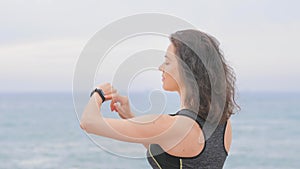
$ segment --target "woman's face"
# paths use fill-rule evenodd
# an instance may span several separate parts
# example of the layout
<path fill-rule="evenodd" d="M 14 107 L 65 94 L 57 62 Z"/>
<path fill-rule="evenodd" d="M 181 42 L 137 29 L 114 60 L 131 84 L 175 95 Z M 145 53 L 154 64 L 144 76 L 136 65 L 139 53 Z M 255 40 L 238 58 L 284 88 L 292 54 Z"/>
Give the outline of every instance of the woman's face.
<path fill-rule="evenodd" d="M 171 43 L 168 48 L 165 56 L 165 60 L 163 64 L 159 66 L 159 70 L 162 71 L 162 75 L 163 89 L 167 91 L 176 91 L 180 92 L 179 88 L 180 84 L 180 81 L 178 67 L 178 63 L 177 59 L 175 55 L 175 48 L 173 44 Z"/>

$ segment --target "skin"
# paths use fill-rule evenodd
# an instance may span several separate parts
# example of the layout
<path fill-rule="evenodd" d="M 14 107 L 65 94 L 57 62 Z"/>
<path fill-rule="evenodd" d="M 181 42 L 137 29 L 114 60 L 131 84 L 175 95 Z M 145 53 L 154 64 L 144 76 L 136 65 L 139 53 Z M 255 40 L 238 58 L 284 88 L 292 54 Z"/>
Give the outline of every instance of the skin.
<path fill-rule="evenodd" d="M 119 95 L 110 83 L 103 84 L 96 86 L 104 91 L 106 100 L 111 100 L 110 109 L 118 113 L 121 119 L 104 118 L 101 113 L 102 98 L 96 93 L 91 97 L 82 115 L 80 123 L 81 128 L 88 133 L 128 142 L 141 143 L 148 149 L 149 144 L 158 144 L 168 153 L 172 155 L 184 157 L 191 157 L 200 153 L 204 146 L 204 139 L 202 131 L 198 124 L 190 118 L 183 116 L 171 116 L 164 114 L 159 115 L 155 114 L 146 115 L 135 117 L 134 113 L 130 110 L 129 102 L 127 97 Z M 178 93 L 181 98 L 181 104 L 180 109 L 184 108 L 183 102 L 184 88 L 184 83 L 179 79 L 178 62 L 175 56 L 175 48 L 171 43 L 167 50 L 165 61 L 159 68 L 162 74 L 163 89 L 167 91 L 173 91 Z M 230 120 L 228 123 L 225 134 L 225 148 L 228 152 L 230 148 L 232 136 Z"/>

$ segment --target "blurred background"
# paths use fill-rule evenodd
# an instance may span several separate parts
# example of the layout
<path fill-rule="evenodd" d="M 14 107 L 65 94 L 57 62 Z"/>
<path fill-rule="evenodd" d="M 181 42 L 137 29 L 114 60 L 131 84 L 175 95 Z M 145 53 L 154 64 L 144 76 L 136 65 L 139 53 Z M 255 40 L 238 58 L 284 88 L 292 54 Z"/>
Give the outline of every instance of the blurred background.
<path fill-rule="evenodd" d="M 213 0 L 181 1 L 175 0 L 167 2 L 155 0 L 146 2 L 134 0 L 124 2 L 119 0 L 103 1 L 90 0 L 86 1 L 24 0 L 12 0 L 10 1 L 0 1 L 0 113 L 0 168 L 150 168 L 145 159 L 133 159 L 121 157 L 105 151 L 94 144 L 80 129 L 74 109 L 72 97 L 72 86 L 73 72 L 78 58 L 85 45 L 94 34 L 105 26 L 121 18 L 135 14 L 152 12 L 173 15 L 189 22 L 199 29 L 212 35 L 217 38 L 228 62 L 235 70 L 237 78 L 237 100 L 241 107 L 241 111 L 232 117 L 233 131 L 233 141 L 230 153 L 224 168 L 299 168 L 300 134 L 299 126 L 300 114 L 300 76 L 298 48 L 300 36 L 300 14 L 299 10 L 300 2 L 296 0 L 279 1 L 263 0 L 259 1 L 247 0 L 240 1 L 236 0 L 221 1 Z M 140 105 L 142 110 L 150 106 L 147 95 L 152 88 L 160 88 L 160 83 L 145 83 L 144 79 L 149 79 L 148 73 L 134 81 L 134 87 L 136 94 L 132 101 L 135 106 Z M 171 113 L 178 109 L 178 97 L 170 93 L 166 93 L 168 100 L 167 111 Z M 103 144 L 111 144 L 118 153 L 123 152 L 131 153 L 131 151 L 122 149 L 127 143 L 114 142 L 100 137 Z M 150 77 L 150 81 L 160 81 L 160 75 L 158 71 Z M 166 49 L 169 42 L 165 38 L 161 43 L 157 44 L 161 49 Z M 138 41 L 132 40 L 130 45 L 122 47 L 126 49 L 131 45 L 135 45 Z M 105 115 L 118 118 L 105 109 Z M 105 81 L 99 76 L 95 77 L 97 82 Z M 108 78 L 114 74 L 106 74 Z"/>

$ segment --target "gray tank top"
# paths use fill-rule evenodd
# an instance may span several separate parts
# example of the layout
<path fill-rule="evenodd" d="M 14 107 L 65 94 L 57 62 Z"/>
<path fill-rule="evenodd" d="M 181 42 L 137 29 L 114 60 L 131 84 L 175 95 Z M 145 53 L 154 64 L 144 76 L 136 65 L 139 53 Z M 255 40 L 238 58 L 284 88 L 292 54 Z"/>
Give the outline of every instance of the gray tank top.
<path fill-rule="evenodd" d="M 225 148 L 224 143 L 224 138 L 227 122 L 218 125 L 214 132 L 210 137 L 211 138 L 206 139 L 204 147 L 202 151 L 197 155 L 193 157 L 180 157 L 171 155 L 166 152 L 157 144 L 151 144 L 147 152 L 147 159 L 151 166 L 155 169 L 177 169 L 175 168 L 184 169 L 221 169 L 223 166 L 228 154 Z M 204 127 L 205 120 L 203 119 L 195 113 L 187 109 L 183 109 L 174 114 L 168 114 L 172 116 L 180 115 L 192 118 L 197 120 L 196 121 L 199 125 L 202 130 L 203 125 Z M 203 131 L 205 138 L 205 131 Z"/>

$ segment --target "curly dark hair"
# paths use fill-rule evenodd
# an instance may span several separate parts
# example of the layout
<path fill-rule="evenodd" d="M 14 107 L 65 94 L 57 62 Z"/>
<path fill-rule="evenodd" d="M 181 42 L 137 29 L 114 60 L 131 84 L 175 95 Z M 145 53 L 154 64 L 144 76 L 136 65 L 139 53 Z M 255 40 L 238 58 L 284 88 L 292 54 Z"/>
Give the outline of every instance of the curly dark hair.
<path fill-rule="evenodd" d="M 194 104 L 198 106 L 193 110 L 197 110 L 199 116 L 206 120 L 217 121 L 221 123 L 227 121 L 234 112 L 235 109 L 241 109 L 235 100 L 235 84 L 236 78 L 233 70 L 226 62 L 222 52 L 219 48 L 219 42 L 213 37 L 198 30 L 189 29 L 187 30 L 178 31 L 170 35 L 170 41 L 175 47 L 175 52 L 179 66 L 182 71 L 180 71 L 180 77 L 184 80 L 186 87 L 190 89 L 186 92 L 186 96 L 184 102 L 187 107 L 193 107 Z M 217 98 L 216 101 L 212 101 L 213 97 Z M 208 118 L 210 112 L 210 116 L 213 118 Z M 190 81 L 195 81 L 189 84 Z M 196 99 L 192 97 L 197 97 Z"/>

